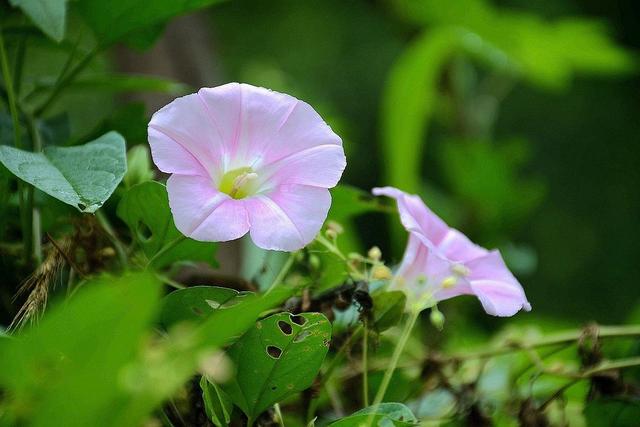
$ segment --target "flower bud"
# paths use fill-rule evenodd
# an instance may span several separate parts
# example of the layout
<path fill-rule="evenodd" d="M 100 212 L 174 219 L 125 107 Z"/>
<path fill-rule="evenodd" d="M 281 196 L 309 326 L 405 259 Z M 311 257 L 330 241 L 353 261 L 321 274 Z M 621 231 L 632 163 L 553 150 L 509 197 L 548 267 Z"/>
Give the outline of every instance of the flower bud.
<path fill-rule="evenodd" d="M 154 176 L 154 172 L 151 168 L 151 162 L 149 152 L 147 147 L 142 145 L 138 145 L 131 148 L 127 153 L 127 171 L 123 179 L 126 187 L 130 187 L 136 184 L 152 180 Z"/>
<path fill-rule="evenodd" d="M 319 257 L 317 255 L 313 254 L 312 253 L 309 257 L 309 265 L 313 270 L 317 270 L 319 269 L 321 265 L 321 261 Z"/>
<path fill-rule="evenodd" d="M 445 319 L 444 315 L 438 310 L 437 306 L 434 306 L 431 310 L 430 316 L 430 320 L 433 326 L 440 331 L 443 330 Z"/>
<path fill-rule="evenodd" d="M 343 229 L 342 225 L 335 221 L 328 221 L 327 224 L 327 229 L 329 230 L 333 230 L 337 233 L 335 234 L 340 234 L 344 232 L 344 227 Z"/>
<path fill-rule="evenodd" d="M 337 234 L 338 234 L 334 229 L 330 228 L 328 229 L 327 229 L 325 233 L 328 238 L 332 240 L 334 240 L 337 238 Z"/>
<path fill-rule="evenodd" d="M 376 261 L 380 261 L 382 255 L 381 251 L 378 246 L 374 246 L 369 249 L 367 256 L 372 260 Z"/>
<path fill-rule="evenodd" d="M 378 280 L 387 280 L 392 278 L 392 273 L 390 269 L 386 266 L 381 264 L 380 265 L 376 265 L 372 268 L 371 275 L 373 279 Z"/>

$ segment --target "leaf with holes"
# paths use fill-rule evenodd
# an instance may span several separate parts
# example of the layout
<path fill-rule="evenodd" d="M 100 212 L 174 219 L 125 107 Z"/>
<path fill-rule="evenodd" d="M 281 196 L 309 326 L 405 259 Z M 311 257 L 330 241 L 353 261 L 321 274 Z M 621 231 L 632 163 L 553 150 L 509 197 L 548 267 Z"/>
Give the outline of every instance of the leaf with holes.
<path fill-rule="evenodd" d="M 69 147 L 46 147 L 39 153 L 25 151 L 7 146 L 0 146 L 0 160 L 13 174 L 53 197 L 77 208 L 83 212 L 93 213 L 109 198 L 122 179 L 126 171 L 125 140 L 118 132 L 110 132 L 97 139 L 81 146 Z"/>
<path fill-rule="evenodd" d="M 393 426 L 398 427 L 406 427 L 418 424 L 418 420 L 408 407 L 400 403 L 382 403 L 377 406 L 370 406 L 360 410 L 347 417 L 341 419 L 329 425 L 332 427 L 358 427 L 364 425 L 387 427 Z"/>
<path fill-rule="evenodd" d="M 167 328 L 181 321 L 190 321 L 197 322 L 205 320 L 215 309 L 228 307 L 237 303 L 244 297 L 250 294 L 249 292 L 239 292 L 233 289 L 209 286 L 196 286 L 188 288 L 177 290 L 164 297 L 160 314 L 160 323 Z"/>
<path fill-rule="evenodd" d="M 229 425 L 231 418 L 231 413 L 233 409 L 233 403 L 229 397 L 220 387 L 220 386 L 208 380 L 205 375 L 201 377 L 200 385 L 206 414 L 215 426 L 222 427 Z"/>
<path fill-rule="evenodd" d="M 131 187 L 124 195 L 118 206 L 117 214 L 129 227 L 134 238 L 140 245 L 146 256 L 150 259 L 160 251 L 182 236 L 175 226 L 173 220 L 169 206 L 166 188 L 163 184 L 153 181 L 149 181 Z M 165 267 L 177 261 L 204 261 L 213 266 L 217 265 L 214 258 L 216 247 L 215 243 L 199 242 L 186 238 L 153 260 L 153 267 L 158 268 Z"/>
<path fill-rule="evenodd" d="M 288 313 L 278 313 L 259 321 L 228 350 L 228 355 L 236 366 L 236 376 L 228 383 L 223 386 L 233 401 L 249 417 L 249 425 L 261 413 L 272 405 L 311 386 L 327 353 L 331 336 L 331 323 L 320 313 L 306 313 L 298 315 L 292 315 Z"/>

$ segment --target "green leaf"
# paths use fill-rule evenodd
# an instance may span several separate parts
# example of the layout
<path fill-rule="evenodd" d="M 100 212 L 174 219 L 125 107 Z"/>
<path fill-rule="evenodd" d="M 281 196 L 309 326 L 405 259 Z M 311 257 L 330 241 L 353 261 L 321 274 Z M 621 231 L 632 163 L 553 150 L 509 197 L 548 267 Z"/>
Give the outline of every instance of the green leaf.
<path fill-rule="evenodd" d="M 182 328 L 169 332 L 168 339 L 152 350 L 151 357 L 142 357 L 128 368 L 126 377 L 130 379 L 131 386 L 114 425 L 140 425 L 151 411 L 179 390 L 187 379 L 193 375 L 203 357 L 211 354 L 213 350 L 229 343 L 254 325 L 256 320 L 263 312 L 280 304 L 293 293 L 294 289 L 281 287 L 263 296 L 254 295 L 248 296 L 238 304 L 216 311 L 207 319 L 194 329 Z"/>
<path fill-rule="evenodd" d="M 243 292 L 239 292 L 233 289 L 209 286 L 196 286 L 174 291 L 164 297 L 162 307 L 160 313 L 160 323 L 167 328 L 179 322 L 186 321 L 199 322 L 204 320 L 215 310 L 226 307 L 238 302 L 249 293 Z"/>
<path fill-rule="evenodd" d="M 0 146 L 0 161 L 15 175 L 53 197 L 77 208 L 83 212 L 93 213 L 109 198 L 123 177 L 126 170 L 125 142 L 121 135 L 115 132 L 110 132 L 97 139 L 81 146 L 69 147 L 45 147 L 41 153 L 33 153 L 6 146 Z"/>
<path fill-rule="evenodd" d="M 203 394 L 203 399 L 205 407 L 205 412 L 214 425 L 218 427 L 223 427 L 228 426 L 231 420 L 230 416 L 233 409 L 233 404 L 229 396 L 217 385 L 206 378 L 206 376 L 202 376 L 201 379 L 200 384 Z"/>
<path fill-rule="evenodd" d="M 419 422 L 409 408 L 400 403 L 382 403 L 377 406 L 371 406 L 360 410 L 347 417 L 341 419 L 330 424 L 331 427 L 358 427 L 364 425 L 368 425 L 369 418 L 372 417 L 372 426 L 391 427 L 391 426 L 402 427 L 415 425 Z"/>
<path fill-rule="evenodd" d="M 586 420 L 587 427 L 632 427 L 637 426 L 640 419 L 640 404 L 636 401 L 621 399 L 611 399 L 602 399 L 589 402 L 585 405 L 584 413 Z"/>
<path fill-rule="evenodd" d="M 135 37 L 139 37 L 139 31 L 154 26 L 161 24 L 176 16 L 220 2 L 220 0 L 156 0 L 151 4 L 134 0 L 111 0 L 107 2 L 90 0 L 80 0 L 77 5 L 81 14 L 93 30 L 98 40 L 100 45 L 108 45 L 122 40 L 132 33 L 138 32 Z"/>
<path fill-rule="evenodd" d="M 167 192 L 164 185 L 154 181 L 149 181 L 131 187 L 123 196 L 117 208 L 117 214 L 129 227 L 135 240 L 139 243 L 146 256 L 151 260 L 157 253 L 183 236 L 175 227 L 169 206 Z M 217 245 L 207 242 L 199 242 L 185 238 L 185 239 L 153 260 L 153 267 L 161 268 L 178 261 L 204 261 L 214 266 L 216 265 L 214 257 Z"/>
<path fill-rule="evenodd" d="M 289 396 L 310 387 L 327 353 L 331 336 L 331 323 L 320 313 L 307 313 L 299 315 L 292 315 L 288 313 L 278 313 L 260 321 L 228 350 L 228 354 L 236 367 L 236 377 L 223 386 L 233 401 L 249 417 L 250 423 L 267 408 Z"/>
<path fill-rule="evenodd" d="M 137 273 L 114 279 L 102 278 L 86 285 L 74 297 L 51 309 L 37 326 L 25 331 L 12 340 L 0 340 L 0 357 L 2 364 L 0 371 L 0 382 L 8 400 L 11 412 L 30 421 L 18 424 L 37 426 L 51 425 L 53 419 L 57 425 L 72 426 L 95 425 L 99 418 L 101 425 L 112 425 L 107 421 L 121 391 L 120 376 L 122 369 L 136 358 L 146 332 L 150 326 L 160 295 L 160 283 L 149 274 Z"/>
<path fill-rule="evenodd" d="M 400 320 L 404 312 L 406 301 L 406 296 L 404 292 L 400 291 L 390 291 L 386 292 L 378 292 L 373 294 L 374 312 L 374 326 L 377 331 L 381 332 L 397 324 Z"/>
<path fill-rule="evenodd" d="M 57 42 L 63 41 L 65 31 L 66 7 L 67 0 L 9 0 L 12 6 L 21 8 L 25 14 L 29 16 L 35 25 L 43 31 L 47 35 Z"/>

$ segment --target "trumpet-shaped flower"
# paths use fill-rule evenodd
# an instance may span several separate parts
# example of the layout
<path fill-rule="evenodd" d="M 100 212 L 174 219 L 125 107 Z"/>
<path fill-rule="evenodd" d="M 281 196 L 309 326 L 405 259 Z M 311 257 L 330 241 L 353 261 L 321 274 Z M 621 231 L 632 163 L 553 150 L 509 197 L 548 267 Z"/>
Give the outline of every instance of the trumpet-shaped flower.
<path fill-rule="evenodd" d="M 309 104 L 288 95 L 245 84 L 232 83 L 214 88 L 204 88 L 194 94 L 178 98 L 154 114 L 149 124 L 149 141 L 154 162 L 161 171 L 172 174 L 167 182 L 170 207 L 177 227 L 184 235 L 200 241 L 227 241 L 239 238 L 249 232 L 254 243 L 261 248 L 288 251 L 300 249 L 310 242 L 319 231 L 332 203 L 328 189 L 336 185 L 346 165 L 346 161 L 341 140 Z"/>
<path fill-rule="evenodd" d="M 408 244 L 401 264 L 392 282 L 392 287 L 408 291 L 418 301 L 425 306 L 460 295 L 474 295 L 479 299 L 487 313 L 496 316 L 512 316 L 521 309 L 529 311 L 531 307 L 520 284 L 508 269 L 497 250 L 489 251 L 471 242 L 464 234 L 450 227 L 427 207 L 418 196 L 407 194 L 393 187 L 373 188 L 373 194 L 386 196 L 396 199 L 401 221 L 409 233 Z"/>

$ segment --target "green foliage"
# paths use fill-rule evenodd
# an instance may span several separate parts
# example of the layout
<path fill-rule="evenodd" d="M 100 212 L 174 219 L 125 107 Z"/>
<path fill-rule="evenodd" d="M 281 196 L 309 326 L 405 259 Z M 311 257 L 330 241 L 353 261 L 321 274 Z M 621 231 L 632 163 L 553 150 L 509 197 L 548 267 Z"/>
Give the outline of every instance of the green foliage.
<path fill-rule="evenodd" d="M 126 74 L 106 73 L 98 75 L 87 75 L 80 77 L 69 84 L 67 89 L 71 92 L 83 92 L 89 90 L 93 91 L 114 92 L 152 92 L 163 93 L 173 95 L 180 95 L 185 94 L 188 90 L 188 86 L 179 82 L 166 78 L 154 76 Z M 37 81 L 34 94 L 43 91 L 49 90 L 55 86 L 56 82 L 54 79 Z"/>
<path fill-rule="evenodd" d="M 298 315 L 292 315 L 288 313 L 278 313 L 260 321 L 228 350 L 228 354 L 236 367 L 236 374 L 233 380 L 223 387 L 233 401 L 247 416 L 251 422 L 262 412 L 270 406 L 309 387 L 317 374 L 328 350 L 331 333 L 331 324 L 323 315 L 316 313 L 305 313 Z"/>
<path fill-rule="evenodd" d="M 216 427 L 221 427 L 229 425 L 231 418 L 231 413 L 233 409 L 233 404 L 231 400 L 224 390 L 219 386 L 213 382 L 209 381 L 206 376 L 202 376 L 200 383 L 206 414 Z"/>
<path fill-rule="evenodd" d="M 58 306 L 49 313 L 38 326 L 25 331 L 12 340 L 3 340 L 0 345 L 0 352 L 3 363 L 0 372 L 0 382 L 5 390 L 10 391 L 10 414 L 16 422 L 29 420 L 29 425 L 38 426 L 50 425 L 52 419 L 58 424 L 68 426 L 111 425 L 116 416 L 113 405 L 124 396 L 121 381 L 121 371 L 133 360 L 153 318 L 159 301 L 160 283 L 147 274 L 131 274 L 117 279 L 103 278 L 86 285 L 84 290 L 64 304 Z M 86 392 L 89 385 L 92 392 Z"/>
<path fill-rule="evenodd" d="M 169 206 L 167 193 L 164 185 L 154 181 L 149 181 L 134 186 L 126 192 L 119 203 L 117 211 L 118 215 L 129 227 L 133 237 L 140 245 L 144 253 L 152 262 L 154 267 L 159 268 L 165 267 L 177 261 L 202 261 L 216 266 L 215 258 L 216 244 L 205 242 L 199 242 L 185 238 L 175 227 Z"/>
<path fill-rule="evenodd" d="M 362 409 L 329 425 L 332 427 L 358 427 L 364 425 L 370 425 L 384 427 L 406 427 L 418 424 L 418 420 L 408 407 L 400 403 L 382 403 L 377 406 L 371 406 Z"/>
<path fill-rule="evenodd" d="M 94 213 L 108 199 L 122 179 L 126 170 L 125 141 L 118 133 L 110 132 L 95 140 L 81 146 L 73 147 L 45 147 L 41 153 L 33 153 L 7 146 L 0 146 L 0 161 L 16 176 L 55 198 L 75 207 L 82 212 Z"/>
<path fill-rule="evenodd" d="M 34 24 L 55 41 L 60 42 L 64 38 L 65 28 L 67 0 L 9 0 L 12 6 L 21 8 L 26 15 L 30 17 Z"/>
<path fill-rule="evenodd" d="M 636 426 L 640 417 L 640 404 L 636 401 L 624 399 L 599 399 L 587 403 L 585 407 L 584 412 L 587 427 L 631 427 Z"/>
<path fill-rule="evenodd" d="M 183 289 L 177 290 L 169 294 L 163 299 L 160 314 L 160 323 L 167 328 L 179 322 L 186 321 L 199 322 L 203 321 L 215 310 L 236 304 L 249 293 L 242 293 L 232 289 L 219 287 L 205 286 L 196 286 Z"/>
<path fill-rule="evenodd" d="M 77 5 L 81 14 L 93 30 L 100 45 L 109 45 L 124 40 L 129 36 L 139 31 L 148 31 L 149 27 L 158 28 L 157 26 L 176 16 L 217 3 L 221 0 L 161 0 L 155 1 L 151 4 L 139 2 L 135 0 L 115 0 L 107 2 L 103 2 L 88 0 L 82 0 Z M 142 36 L 135 34 L 138 40 Z"/>

